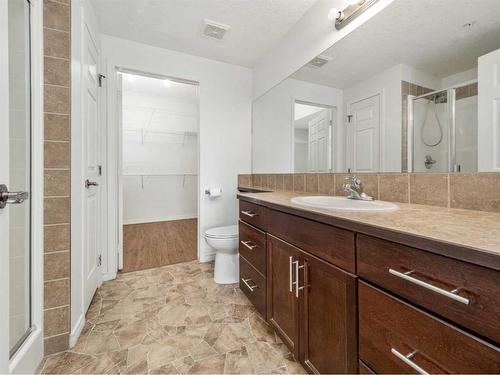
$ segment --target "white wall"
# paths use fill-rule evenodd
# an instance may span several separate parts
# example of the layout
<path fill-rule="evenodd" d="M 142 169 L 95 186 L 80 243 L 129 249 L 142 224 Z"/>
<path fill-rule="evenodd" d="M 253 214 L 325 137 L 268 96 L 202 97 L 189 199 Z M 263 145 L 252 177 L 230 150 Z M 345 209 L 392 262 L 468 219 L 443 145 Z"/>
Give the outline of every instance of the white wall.
<path fill-rule="evenodd" d="M 205 242 L 202 234 L 209 227 L 237 223 L 238 203 L 236 199 L 238 173 L 251 173 L 251 121 L 252 73 L 250 69 L 210 60 L 194 56 L 104 35 L 102 40 L 103 52 L 107 61 L 108 91 L 108 137 L 110 142 L 108 150 L 110 181 L 110 196 L 116 196 L 116 182 L 112 176 L 116 176 L 117 135 L 115 105 L 115 95 L 116 85 L 114 69 L 119 67 L 196 81 L 200 83 L 200 132 L 199 136 L 200 148 L 200 171 L 198 192 L 199 204 L 199 259 L 204 262 L 213 258 L 213 252 Z M 208 186 L 222 186 L 223 195 L 211 201 L 203 192 Z M 116 216 L 116 203 L 109 208 Z M 111 250 L 119 248 L 116 242 Z M 114 230 L 118 229 L 115 222 Z"/>
<path fill-rule="evenodd" d="M 446 88 L 465 82 L 474 80 L 478 78 L 478 72 L 477 65 L 475 68 L 462 72 L 455 74 L 442 78 L 441 82 L 441 86 L 442 88 Z"/>
<path fill-rule="evenodd" d="M 336 30 L 333 22 L 328 19 L 328 11 L 333 7 L 344 9 L 346 5 L 346 0 L 319 0 L 269 52 L 261 58 L 254 69 L 253 97 L 257 98 L 299 69 L 312 59 L 330 47 L 393 2 L 395 0 L 381 0 L 371 7 L 360 16 L 340 31 Z"/>
<path fill-rule="evenodd" d="M 298 100 L 337 107 L 337 114 L 334 123 L 334 138 L 341 139 L 340 129 L 339 125 L 342 121 L 342 91 L 334 88 L 310 83 L 293 79 L 287 79 L 256 100 L 253 105 L 253 147 L 252 151 L 253 167 L 253 173 L 282 173 L 293 172 L 293 158 L 292 139 L 294 118 L 293 113 L 294 101 Z M 335 155 L 337 160 L 343 150 L 336 150 Z M 334 144 L 338 143 L 335 139 Z"/>

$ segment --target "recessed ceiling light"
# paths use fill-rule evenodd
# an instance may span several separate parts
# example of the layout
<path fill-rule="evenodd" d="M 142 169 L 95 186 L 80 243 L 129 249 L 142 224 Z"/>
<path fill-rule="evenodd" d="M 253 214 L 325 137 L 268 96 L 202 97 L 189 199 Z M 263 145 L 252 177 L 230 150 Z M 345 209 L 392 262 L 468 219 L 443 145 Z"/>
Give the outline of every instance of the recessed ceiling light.
<path fill-rule="evenodd" d="M 319 55 L 308 63 L 307 65 L 314 68 L 320 68 L 326 64 L 333 59 L 331 56 L 325 55 Z"/>

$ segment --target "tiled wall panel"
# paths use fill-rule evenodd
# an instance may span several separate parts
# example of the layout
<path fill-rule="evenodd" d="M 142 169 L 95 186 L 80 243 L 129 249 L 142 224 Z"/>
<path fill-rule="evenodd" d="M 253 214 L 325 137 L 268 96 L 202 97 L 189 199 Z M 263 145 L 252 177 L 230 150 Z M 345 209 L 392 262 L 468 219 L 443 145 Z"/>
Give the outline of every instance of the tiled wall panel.
<path fill-rule="evenodd" d="M 44 0 L 44 164 L 44 331 L 44 345 L 45 355 L 53 354 L 67 349 L 69 345 L 70 317 L 70 150 L 70 0 Z"/>

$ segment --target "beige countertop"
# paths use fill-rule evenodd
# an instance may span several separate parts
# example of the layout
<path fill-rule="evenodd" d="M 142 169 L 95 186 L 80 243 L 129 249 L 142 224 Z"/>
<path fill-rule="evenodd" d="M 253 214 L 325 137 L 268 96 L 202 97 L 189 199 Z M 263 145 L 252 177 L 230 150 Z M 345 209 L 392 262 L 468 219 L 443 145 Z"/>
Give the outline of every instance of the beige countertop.
<path fill-rule="evenodd" d="M 416 237 L 422 244 L 423 249 L 460 259 L 495 269 L 500 270 L 500 213 L 496 213 L 411 204 L 396 203 L 399 209 L 391 212 L 348 212 L 301 206 L 291 202 L 291 198 L 301 195 L 315 195 L 313 194 L 301 194 L 294 192 L 266 192 L 262 193 L 239 193 L 238 198 L 257 203 L 279 210 L 330 224 L 348 227 L 353 224 L 352 230 L 376 236 L 377 230 L 383 230 L 391 233 L 396 242 L 411 245 L 404 239 L 410 236 Z M 411 246 L 416 243 L 413 239 Z"/>

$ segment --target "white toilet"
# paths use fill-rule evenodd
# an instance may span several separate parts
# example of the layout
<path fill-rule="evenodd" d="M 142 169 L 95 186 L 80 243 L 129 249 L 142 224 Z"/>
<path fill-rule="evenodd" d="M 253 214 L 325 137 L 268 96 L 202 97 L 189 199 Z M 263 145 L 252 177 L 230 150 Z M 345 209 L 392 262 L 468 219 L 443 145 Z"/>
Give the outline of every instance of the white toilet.
<path fill-rule="evenodd" d="M 230 225 L 232 226 L 217 227 L 209 229 L 205 232 L 205 238 L 209 246 L 216 250 L 214 277 L 214 281 L 219 284 L 230 284 L 239 282 L 239 265 L 238 242 L 238 225 Z"/>

